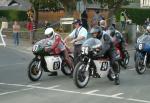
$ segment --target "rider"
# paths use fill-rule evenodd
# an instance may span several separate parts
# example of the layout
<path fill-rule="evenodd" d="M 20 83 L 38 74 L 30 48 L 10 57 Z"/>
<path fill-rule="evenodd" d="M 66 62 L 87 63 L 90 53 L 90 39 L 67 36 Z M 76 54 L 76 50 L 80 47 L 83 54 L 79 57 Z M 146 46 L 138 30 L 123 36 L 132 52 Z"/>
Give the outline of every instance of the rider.
<path fill-rule="evenodd" d="M 70 59 L 68 54 L 68 50 L 66 49 L 68 49 L 65 44 L 62 40 L 60 35 L 56 33 L 55 33 L 53 28 L 48 28 L 45 30 L 45 34 L 47 38 L 47 40 L 53 42 L 53 44 L 49 47 L 45 47 L 45 51 L 48 52 L 53 52 L 54 54 L 58 54 L 62 55 L 72 70 L 73 68 L 73 64 Z M 57 74 L 57 72 L 51 72 L 50 76 L 58 75 Z"/>
<path fill-rule="evenodd" d="M 117 67 L 116 69 L 117 65 L 116 62 L 115 62 L 117 58 L 116 59 L 117 55 L 117 54 L 111 38 L 108 34 L 107 35 L 105 31 L 105 35 L 103 32 L 101 28 L 97 26 L 97 27 L 92 28 L 90 32 L 92 35 L 93 33 L 93 37 L 95 37 L 100 40 L 101 40 L 103 44 L 101 48 L 101 51 L 99 51 L 98 55 L 103 56 L 103 55 L 109 57 L 110 59 L 111 64 L 114 72 L 115 72 L 115 84 L 118 85 L 120 84 L 119 77 L 119 71 Z"/>
<path fill-rule="evenodd" d="M 117 30 L 113 27 L 112 26 L 108 28 L 108 31 L 110 35 L 114 40 L 115 38 L 115 45 L 118 44 L 120 45 L 118 46 L 122 47 L 120 49 L 123 54 L 125 50 L 125 47 L 126 43 L 124 38 L 122 34 Z"/>
<path fill-rule="evenodd" d="M 150 35 L 150 26 L 149 24 L 146 28 L 147 32 L 146 31 L 145 35 Z"/>

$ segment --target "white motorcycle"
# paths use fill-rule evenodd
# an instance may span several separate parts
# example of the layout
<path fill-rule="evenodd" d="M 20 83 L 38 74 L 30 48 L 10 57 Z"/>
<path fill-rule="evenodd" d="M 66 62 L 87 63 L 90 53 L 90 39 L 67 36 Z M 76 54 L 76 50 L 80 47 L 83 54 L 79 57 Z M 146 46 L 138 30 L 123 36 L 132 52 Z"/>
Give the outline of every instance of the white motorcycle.
<path fill-rule="evenodd" d="M 105 57 L 101 57 L 95 56 L 97 53 L 96 48 L 100 46 L 101 45 L 101 41 L 95 38 L 91 38 L 87 40 L 86 40 L 82 46 L 81 51 L 80 60 L 77 65 L 76 65 L 74 70 L 73 75 L 74 82 L 77 87 L 81 88 L 85 87 L 88 83 L 90 79 L 90 75 L 91 76 L 95 78 L 107 77 L 105 76 L 107 76 L 110 81 L 114 81 L 116 85 L 117 83 L 117 82 L 115 78 L 115 75 L 110 64 L 110 62 L 109 58 Z M 118 61 L 116 61 L 118 70 L 120 70 L 120 65 L 119 67 Z"/>
<path fill-rule="evenodd" d="M 42 74 L 43 70 L 46 72 L 52 72 L 56 71 L 61 70 L 65 75 L 70 76 L 72 75 L 73 71 L 66 62 L 63 56 L 60 55 L 62 54 L 53 54 L 45 52 L 44 48 L 51 45 L 53 43 L 51 42 L 47 43 L 45 42 L 46 40 L 44 39 L 42 40 L 41 40 L 36 43 L 35 44 L 32 49 L 32 51 L 35 56 L 30 63 L 28 67 L 28 76 L 31 81 L 36 81 L 40 79 Z M 70 54 L 69 57 L 69 59 L 70 57 L 73 63 L 73 58 Z"/>

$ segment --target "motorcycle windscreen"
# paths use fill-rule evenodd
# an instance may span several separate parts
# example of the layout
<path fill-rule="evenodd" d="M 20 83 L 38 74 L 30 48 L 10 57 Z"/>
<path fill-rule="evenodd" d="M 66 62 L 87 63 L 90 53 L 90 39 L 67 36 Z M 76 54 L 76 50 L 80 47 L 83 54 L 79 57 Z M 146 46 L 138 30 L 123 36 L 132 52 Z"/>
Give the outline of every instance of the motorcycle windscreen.
<path fill-rule="evenodd" d="M 39 45 L 43 47 L 50 46 L 54 43 L 53 42 L 51 39 L 50 41 L 48 37 L 47 39 L 43 39 L 35 43 L 35 45 Z"/>
<path fill-rule="evenodd" d="M 97 45 L 98 45 L 102 44 L 100 40 L 95 38 L 90 38 L 88 39 L 84 42 L 82 46 L 84 46 L 91 47 L 91 48 Z"/>
<path fill-rule="evenodd" d="M 150 52 L 150 35 L 144 35 L 140 36 L 137 40 L 137 44 L 138 43 L 141 44 L 139 43 L 143 44 L 143 51 L 148 52 Z"/>

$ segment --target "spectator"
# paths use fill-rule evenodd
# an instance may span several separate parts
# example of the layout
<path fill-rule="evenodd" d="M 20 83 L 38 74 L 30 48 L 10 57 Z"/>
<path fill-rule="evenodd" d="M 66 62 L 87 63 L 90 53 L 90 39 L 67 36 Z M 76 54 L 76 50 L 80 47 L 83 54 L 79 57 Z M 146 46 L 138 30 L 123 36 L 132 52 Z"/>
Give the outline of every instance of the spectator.
<path fill-rule="evenodd" d="M 50 23 L 46 20 L 45 19 L 44 29 L 48 29 L 46 28 L 50 27 Z"/>
<path fill-rule="evenodd" d="M 20 31 L 20 26 L 18 22 L 19 21 L 14 21 L 13 28 L 13 32 L 14 44 L 18 46 L 19 45 L 19 41 Z"/>
<path fill-rule="evenodd" d="M 121 12 L 120 18 L 121 26 L 121 31 L 124 31 L 125 30 L 126 22 L 126 16 L 125 12 Z"/>
<path fill-rule="evenodd" d="M 95 10 L 95 14 L 94 14 L 92 22 L 92 26 L 96 26 L 99 25 L 99 21 L 104 20 L 105 20 L 105 18 L 99 14 L 99 10 Z"/>
<path fill-rule="evenodd" d="M 86 11 L 85 9 L 81 15 L 82 26 L 88 31 L 88 16 Z"/>
<path fill-rule="evenodd" d="M 36 29 L 35 24 L 33 19 L 31 17 L 31 21 L 30 19 L 27 24 L 27 28 L 29 32 L 30 41 L 33 45 L 34 41 L 34 34 Z"/>
<path fill-rule="evenodd" d="M 150 23 L 150 22 L 149 18 L 147 18 L 144 23 L 144 27 L 146 30 L 146 28 Z"/>

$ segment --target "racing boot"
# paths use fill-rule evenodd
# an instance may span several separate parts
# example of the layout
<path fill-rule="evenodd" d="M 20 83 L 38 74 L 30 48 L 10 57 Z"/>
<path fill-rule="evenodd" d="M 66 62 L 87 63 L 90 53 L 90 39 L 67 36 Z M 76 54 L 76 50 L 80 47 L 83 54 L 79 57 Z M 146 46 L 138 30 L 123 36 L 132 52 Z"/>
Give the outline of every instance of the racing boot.
<path fill-rule="evenodd" d="M 114 81 L 115 85 L 119 85 L 120 83 L 119 77 L 119 73 L 117 73 L 116 75 L 115 73 L 115 77 Z"/>

